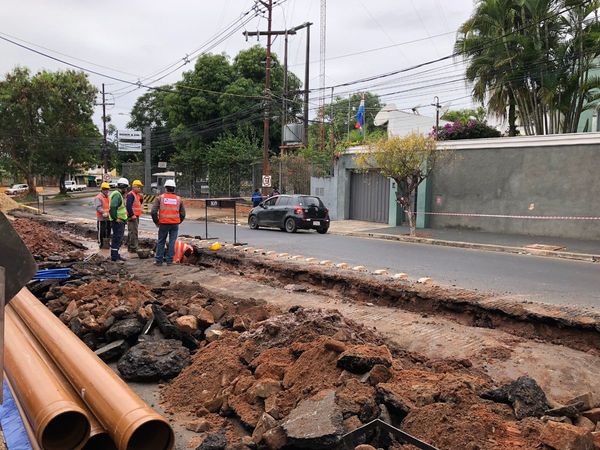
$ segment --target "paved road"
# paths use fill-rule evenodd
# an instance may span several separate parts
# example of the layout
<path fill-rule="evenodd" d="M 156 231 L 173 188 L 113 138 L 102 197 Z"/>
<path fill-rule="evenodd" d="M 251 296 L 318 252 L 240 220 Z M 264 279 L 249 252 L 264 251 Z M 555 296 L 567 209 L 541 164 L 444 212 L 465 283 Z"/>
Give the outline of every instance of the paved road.
<path fill-rule="evenodd" d="M 238 240 L 255 247 L 347 263 L 354 265 L 363 265 L 371 269 L 387 268 L 392 272 L 406 272 L 413 278 L 428 276 L 440 284 L 510 295 L 522 299 L 558 304 L 576 305 L 600 308 L 600 264 L 532 256 L 507 254 L 474 250 L 349 237 L 329 234 L 321 236 L 315 232 L 299 232 L 292 235 L 276 230 L 250 230 L 245 225 L 237 227 Z M 78 199 L 71 202 L 45 206 L 48 213 L 93 219 L 95 215 L 91 205 L 92 199 Z M 208 223 L 209 236 L 218 237 L 220 241 L 233 242 L 233 225 Z M 205 236 L 205 222 L 187 221 L 181 225 L 180 233 L 195 236 Z M 149 231 L 156 229 L 149 218 L 143 217 L 141 229 Z"/>

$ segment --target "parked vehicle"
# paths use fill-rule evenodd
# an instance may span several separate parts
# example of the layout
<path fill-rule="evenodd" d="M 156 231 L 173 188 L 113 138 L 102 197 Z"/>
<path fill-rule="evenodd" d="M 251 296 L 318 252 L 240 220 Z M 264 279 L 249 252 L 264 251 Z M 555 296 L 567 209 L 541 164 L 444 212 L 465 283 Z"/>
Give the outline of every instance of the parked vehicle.
<path fill-rule="evenodd" d="M 116 189 L 117 187 L 117 183 L 118 179 L 116 178 L 114 178 L 109 181 L 109 185 L 111 189 Z"/>
<path fill-rule="evenodd" d="M 8 195 L 16 195 L 26 193 L 30 190 L 27 184 L 15 184 L 10 188 L 8 189 L 4 192 Z"/>
<path fill-rule="evenodd" d="M 75 181 L 71 180 L 66 180 L 65 183 L 65 187 L 67 192 L 83 191 L 87 188 L 87 186 L 82 184 L 77 184 Z"/>
<path fill-rule="evenodd" d="M 250 229 L 257 229 L 262 226 L 265 227 L 277 227 L 290 233 L 294 233 L 299 229 L 315 229 L 318 233 L 323 234 L 327 233 L 330 223 L 328 211 L 319 197 L 303 195 L 279 195 L 268 199 L 264 201 L 258 206 L 252 209 L 249 214 L 248 221 Z"/>

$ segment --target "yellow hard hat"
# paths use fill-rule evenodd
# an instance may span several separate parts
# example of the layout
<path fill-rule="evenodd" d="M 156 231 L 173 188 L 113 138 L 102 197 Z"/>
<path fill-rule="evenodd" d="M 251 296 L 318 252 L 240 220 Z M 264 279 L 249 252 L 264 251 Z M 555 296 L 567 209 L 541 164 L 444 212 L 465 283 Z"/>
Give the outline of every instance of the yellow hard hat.
<path fill-rule="evenodd" d="M 219 242 L 215 242 L 210 246 L 210 250 L 214 251 L 218 251 L 222 246 Z"/>
<path fill-rule="evenodd" d="M 139 180 L 134 180 L 132 184 L 132 186 L 139 186 L 143 187 L 143 183 Z"/>
<path fill-rule="evenodd" d="M 110 189 L 110 187 L 109 183 L 105 182 L 103 182 L 100 187 L 102 188 L 100 189 Z"/>

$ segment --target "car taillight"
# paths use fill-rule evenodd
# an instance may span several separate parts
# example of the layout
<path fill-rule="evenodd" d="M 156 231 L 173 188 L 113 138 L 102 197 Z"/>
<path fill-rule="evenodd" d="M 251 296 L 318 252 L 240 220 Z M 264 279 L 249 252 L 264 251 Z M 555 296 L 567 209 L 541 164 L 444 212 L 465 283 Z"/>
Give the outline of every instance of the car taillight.
<path fill-rule="evenodd" d="M 299 207 L 296 207 L 294 211 L 295 214 L 299 215 L 303 215 L 304 213 L 304 212 L 303 208 Z"/>

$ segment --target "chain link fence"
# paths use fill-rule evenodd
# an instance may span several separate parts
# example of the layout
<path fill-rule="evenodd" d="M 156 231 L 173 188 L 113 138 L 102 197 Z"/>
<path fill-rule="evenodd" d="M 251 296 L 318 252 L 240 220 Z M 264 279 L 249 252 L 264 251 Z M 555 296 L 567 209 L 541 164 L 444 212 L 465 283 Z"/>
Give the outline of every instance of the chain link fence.
<path fill-rule="evenodd" d="M 178 193 L 189 198 L 220 197 L 250 197 L 255 189 L 261 189 L 262 185 L 263 165 L 261 160 L 248 164 L 234 164 L 222 167 L 205 167 L 201 169 L 192 169 L 188 167 L 174 167 L 177 174 Z M 300 155 L 284 155 L 270 158 L 271 186 L 283 194 L 310 194 L 310 184 L 311 176 L 325 176 L 332 173 L 332 164 L 319 164 L 313 163 Z"/>

